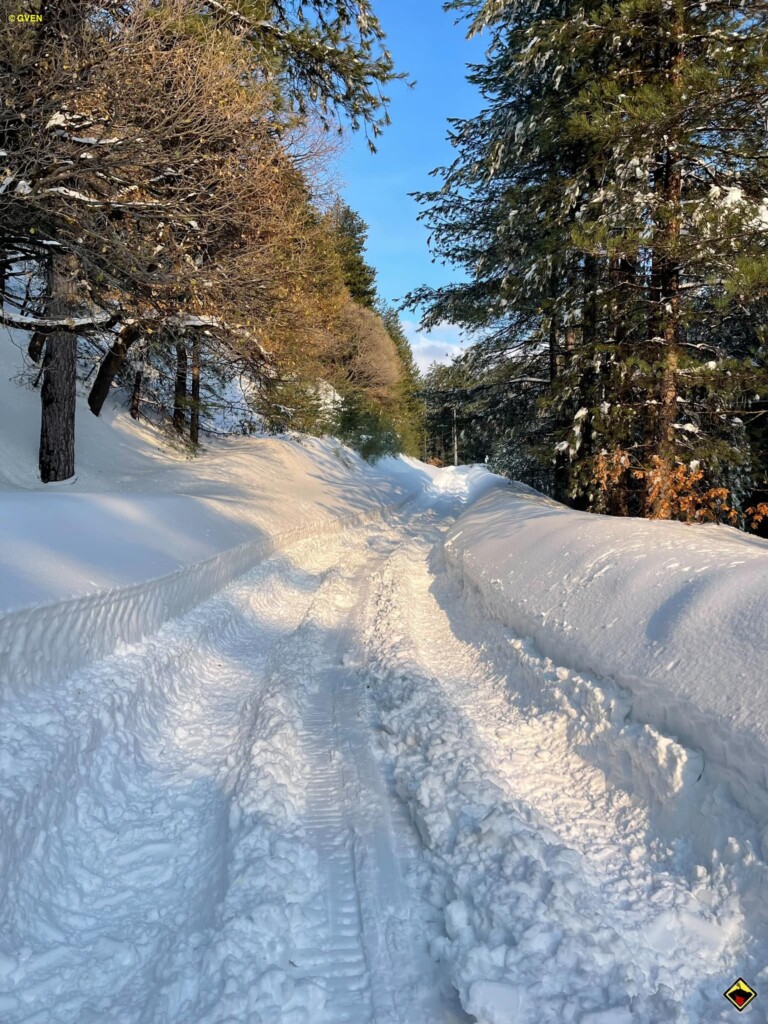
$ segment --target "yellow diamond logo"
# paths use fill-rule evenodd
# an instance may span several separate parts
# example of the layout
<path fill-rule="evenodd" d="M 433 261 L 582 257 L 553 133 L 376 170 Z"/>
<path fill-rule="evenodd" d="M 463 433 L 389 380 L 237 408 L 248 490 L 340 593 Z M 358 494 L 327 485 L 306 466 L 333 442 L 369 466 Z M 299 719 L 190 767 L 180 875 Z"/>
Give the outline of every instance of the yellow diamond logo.
<path fill-rule="evenodd" d="M 724 993 L 725 998 L 740 1012 L 744 1010 L 757 996 L 756 991 L 746 982 L 742 978 L 738 978 Z"/>

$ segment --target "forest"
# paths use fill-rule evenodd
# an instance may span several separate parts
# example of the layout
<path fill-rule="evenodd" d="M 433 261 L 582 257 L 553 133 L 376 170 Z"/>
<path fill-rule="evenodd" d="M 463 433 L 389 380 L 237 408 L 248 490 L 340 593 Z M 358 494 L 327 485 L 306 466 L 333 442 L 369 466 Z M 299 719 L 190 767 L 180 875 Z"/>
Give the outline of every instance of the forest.
<path fill-rule="evenodd" d="M 370 457 L 415 446 L 417 433 L 413 399 L 415 368 L 397 316 L 377 295 L 374 270 L 363 259 L 367 226 L 333 191 L 333 158 L 345 129 L 365 131 L 372 149 L 387 120 L 385 87 L 397 77 L 378 22 L 365 0 L 286 4 L 259 0 L 239 6 L 193 0 L 118 2 L 51 0 L 34 23 L 14 24 L 13 4 L 3 2 L 5 27 L 0 42 L 0 257 L 4 325 L 30 331 L 28 382 L 41 390 L 40 476 L 44 483 L 68 480 L 75 471 L 75 400 L 78 386 L 87 386 L 90 411 L 98 417 L 114 384 L 126 395 L 132 417 L 151 416 L 192 449 L 215 431 L 335 433 Z"/>
<path fill-rule="evenodd" d="M 466 280 L 436 288 L 415 288 L 410 301 L 426 307 L 426 326 L 446 321 L 463 326 L 477 341 L 453 366 L 434 366 L 428 378 L 430 455 L 452 461 L 455 428 L 461 461 L 487 461 L 492 469 L 532 484 L 574 507 L 608 514 L 759 525 L 768 510 L 768 470 L 766 313 L 768 205 L 767 13 L 764 2 L 704 3 L 681 0 L 498 2 L 453 0 L 446 4 L 470 33 L 482 33 L 487 45 L 485 62 L 469 69 L 484 104 L 477 116 L 451 122 L 454 163 L 436 170 L 437 186 L 419 197 L 436 257 L 462 267 Z"/>
<path fill-rule="evenodd" d="M 459 31 L 485 39 L 485 59 L 467 70 L 483 106 L 475 116 L 449 122 L 454 162 L 435 170 L 436 188 L 417 194 L 434 259 L 456 269 L 459 276 L 443 286 L 415 285 L 402 304 L 419 311 L 425 330 L 445 322 L 464 330 L 469 345 L 460 357 L 419 374 L 396 308 L 381 300 L 366 252 L 367 224 L 338 194 L 333 177 L 335 154 L 351 130 L 363 132 L 372 150 L 389 122 L 387 89 L 408 76 L 396 67 L 379 21 L 367 0 L 253 0 L 237 5 L 224 0 L 46 0 L 38 21 L 4 31 L 0 43 L 0 262 L 4 325 L 31 331 L 25 384 L 41 390 L 40 476 L 45 483 L 66 480 L 75 472 L 74 406 L 77 387 L 87 387 L 89 408 L 97 417 L 116 386 L 134 417 L 151 416 L 192 450 L 217 431 L 335 434 L 371 459 L 401 451 L 441 464 L 482 462 L 502 475 L 527 482 L 574 508 L 616 515 L 718 522 L 765 530 L 768 511 L 766 292 L 768 204 L 765 5 L 656 0 L 611 3 L 450 1 L 444 5 Z"/>

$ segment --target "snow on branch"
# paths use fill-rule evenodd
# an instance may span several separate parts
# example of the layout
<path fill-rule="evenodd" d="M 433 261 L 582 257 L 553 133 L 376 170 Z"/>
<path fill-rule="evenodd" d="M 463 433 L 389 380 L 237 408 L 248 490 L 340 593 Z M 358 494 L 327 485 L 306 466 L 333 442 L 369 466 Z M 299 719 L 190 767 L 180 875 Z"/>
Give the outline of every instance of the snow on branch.
<path fill-rule="evenodd" d="M 71 199 L 93 206 L 109 206 L 113 208 L 129 209 L 136 208 L 151 207 L 158 208 L 163 204 L 153 201 L 116 202 L 108 198 L 102 199 L 88 196 L 75 190 L 60 186 L 45 189 L 45 194 L 59 194 Z"/>
<path fill-rule="evenodd" d="M 230 324 L 216 316 L 187 314 L 186 315 L 167 318 L 167 322 L 172 325 L 184 328 L 214 328 L 230 334 L 246 337 L 254 346 L 262 358 L 267 362 L 269 357 L 267 352 L 253 334 L 245 326 L 238 324 Z"/>
<path fill-rule="evenodd" d="M 285 35 L 284 31 L 272 21 L 262 20 L 255 20 L 249 17 L 230 4 L 226 3 L 218 2 L 218 0 L 207 0 L 207 6 L 214 10 L 219 12 L 232 19 L 251 32 L 255 32 L 260 29 L 269 31 L 274 34 L 282 36 Z"/>
<path fill-rule="evenodd" d="M 0 324 L 12 328 L 36 331 L 42 333 L 50 333 L 56 331 L 65 331 L 82 330 L 98 326 L 108 326 L 115 323 L 117 319 L 117 314 L 104 312 L 85 317 L 67 317 L 56 319 L 15 314 L 4 309 L 0 314 Z"/>

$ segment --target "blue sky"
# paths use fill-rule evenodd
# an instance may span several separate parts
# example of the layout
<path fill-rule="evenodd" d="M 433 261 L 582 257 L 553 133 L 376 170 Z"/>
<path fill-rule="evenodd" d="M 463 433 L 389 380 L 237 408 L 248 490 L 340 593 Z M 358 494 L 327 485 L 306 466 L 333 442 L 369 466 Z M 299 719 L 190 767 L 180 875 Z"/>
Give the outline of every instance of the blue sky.
<path fill-rule="evenodd" d="M 412 89 L 399 82 L 390 86 L 392 124 L 378 142 L 378 152 L 371 156 L 363 135 L 352 135 L 340 160 L 342 194 L 351 207 L 357 210 L 369 225 L 368 260 L 377 270 L 380 295 L 394 304 L 419 283 L 439 284 L 459 277 L 459 271 L 433 263 L 427 247 L 428 230 L 416 220 L 420 208 L 407 193 L 435 187 L 436 180 L 428 175 L 433 168 L 450 163 L 454 152 L 447 140 L 448 118 L 472 116 L 481 108 L 481 98 L 465 79 L 467 63 L 483 61 L 483 39 L 466 40 L 464 25 L 455 25 L 455 14 L 442 11 L 442 0 L 381 0 L 375 4 L 398 69 L 407 71 L 416 84 Z M 424 368 L 433 360 L 443 361 L 460 350 L 461 334 L 453 325 L 441 325 L 428 336 L 417 330 L 418 315 L 405 312 L 401 315 L 418 362 Z"/>

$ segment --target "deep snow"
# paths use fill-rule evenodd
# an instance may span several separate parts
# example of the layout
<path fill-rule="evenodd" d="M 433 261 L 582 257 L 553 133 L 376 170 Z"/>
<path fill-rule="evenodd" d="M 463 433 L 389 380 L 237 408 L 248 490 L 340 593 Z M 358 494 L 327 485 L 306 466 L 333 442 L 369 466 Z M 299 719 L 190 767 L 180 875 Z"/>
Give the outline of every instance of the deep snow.
<path fill-rule="evenodd" d="M 0 328 L 0 603 L 0 685 L 26 684 L 110 653 L 118 642 L 134 642 L 156 630 L 164 621 L 195 606 L 278 547 L 303 537 L 328 534 L 402 502 L 429 479 L 426 470 L 400 465 L 392 475 L 376 469 L 334 441 L 309 438 L 209 439 L 201 456 L 192 460 L 145 421 L 135 422 L 119 406 L 119 392 L 97 420 L 87 407 L 85 388 L 78 398 L 76 422 L 76 480 L 44 488 L 35 472 L 39 434 L 39 392 L 16 384 L 25 363 L 26 342 L 21 332 Z"/>
<path fill-rule="evenodd" d="M 154 430 L 112 410 L 97 422 L 80 402 L 78 481 L 44 494 L 33 476 L 37 395 L 7 384 L 20 355 L 5 338 L 0 379 L 0 648 L 0 1019 L 11 1024 L 457 1024 L 713 1024 L 735 1019 L 721 992 L 741 974 L 759 990 L 744 1019 L 766 1021 L 768 939 L 766 668 L 766 545 L 722 528 L 622 521 L 576 514 L 478 467 L 436 470 L 405 458 L 369 467 L 332 441 L 255 438 L 216 442 L 195 462 L 168 448 Z"/>
<path fill-rule="evenodd" d="M 481 498 L 447 534 L 446 551 L 451 570 L 476 592 L 487 611 L 521 635 L 532 637 L 541 651 L 564 664 L 613 679 L 628 691 L 622 714 L 662 730 L 699 752 L 694 765 L 680 768 L 676 786 L 683 786 L 686 773 L 700 774 L 702 754 L 709 779 L 727 783 L 739 801 L 768 825 L 768 542 L 724 526 L 710 525 L 693 527 L 677 523 L 612 518 L 574 512 L 521 484 Z M 768 832 L 764 833 L 762 853 L 768 856 Z"/>

